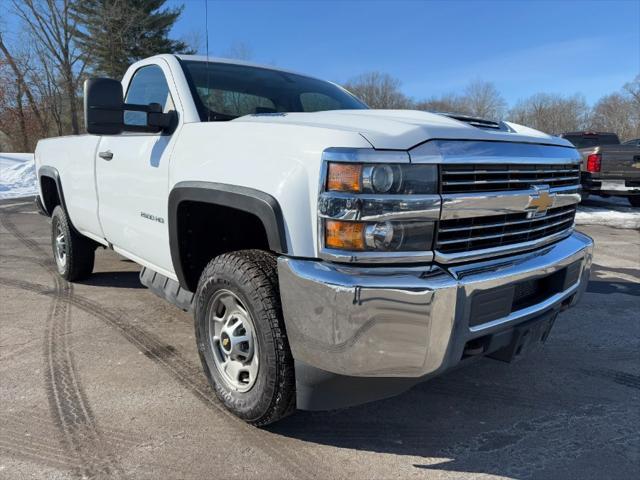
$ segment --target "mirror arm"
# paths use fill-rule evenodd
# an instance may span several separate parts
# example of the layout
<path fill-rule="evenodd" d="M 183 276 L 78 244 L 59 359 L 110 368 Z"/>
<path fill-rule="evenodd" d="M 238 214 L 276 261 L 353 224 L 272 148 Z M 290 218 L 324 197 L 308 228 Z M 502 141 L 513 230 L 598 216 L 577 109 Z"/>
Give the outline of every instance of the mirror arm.
<path fill-rule="evenodd" d="M 143 126 L 125 125 L 124 128 L 127 131 L 140 132 L 150 132 L 154 133 L 159 131 L 168 132 L 172 132 L 175 127 L 176 111 L 171 111 L 164 113 L 162 112 L 162 108 L 160 104 L 154 103 L 147 105 L 123 103 L 123 111 L 137 111 L 147 113 L 147 125 Z"/>
<path fill-rule="evenodd" d="M 153 110 L 151 108 L 150 110 L 150 105 L 132 104 L 127 103 L 123 103 L 122 105 L 122 109 L 126 111 L 136 111 L 148 113 L 149 112 Z"/>

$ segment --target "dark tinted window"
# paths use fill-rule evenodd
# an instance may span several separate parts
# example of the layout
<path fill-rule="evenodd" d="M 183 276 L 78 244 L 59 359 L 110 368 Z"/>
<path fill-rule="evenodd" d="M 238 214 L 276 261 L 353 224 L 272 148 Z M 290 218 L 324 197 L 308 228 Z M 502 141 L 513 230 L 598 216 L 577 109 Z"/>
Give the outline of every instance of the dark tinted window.
<path fill-rule="evenodd" d="M 562 136 L 577 148 L 587 148 L 602 145 L 612 145 L 619 144 L 620 142 L 617 136 L 613 134 L 606 134 L 602 135 L 594 134 L 567 134 Z"/>
<path fill-rule="evenodd" d="M 151 65 L 140 68 L 135 73 L 130 83 L 124 103 L 147 105 L 151 103 L 158 103 L 163 107 L 163 111 L 166 112 L 175 108 L 173 103 L 165 76 L 161 68 L 156 65 Z M 125 111 L 124 116 L 125 125 L 146 125 L 146 112 Z"/>
<path fill-rule="evenodd" d="M 323 110 L 359 109 L 367 108 L 363 103 L 347 92 L 331 83 L 285 72 L 264 68 L 222 63 L 186 60 L 181 62 L 188 80 L 202 120 L 229 120 L 243 115 L 259 113 L 308 112 Z"/>

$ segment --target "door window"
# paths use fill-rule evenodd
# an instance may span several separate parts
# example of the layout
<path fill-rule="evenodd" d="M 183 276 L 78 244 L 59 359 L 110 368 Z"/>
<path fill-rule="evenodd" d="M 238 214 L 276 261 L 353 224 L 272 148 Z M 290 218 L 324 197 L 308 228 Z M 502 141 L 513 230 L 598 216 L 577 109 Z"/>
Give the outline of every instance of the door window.
<path fill-rule="evenodd" d="M 175 109 L 164 73 L 158 65 L 149 65 L 138 69 L 131 80 L 125 99 L 125 103 L 144 105 L 148 105 L 151 103 L 157 103 L 161 105 L 164 113 Z M 124 115 L 124 122 L 126 125 L 143 126 L 147 125 L 146 112 L 129 111 L 125 110 Z"/>

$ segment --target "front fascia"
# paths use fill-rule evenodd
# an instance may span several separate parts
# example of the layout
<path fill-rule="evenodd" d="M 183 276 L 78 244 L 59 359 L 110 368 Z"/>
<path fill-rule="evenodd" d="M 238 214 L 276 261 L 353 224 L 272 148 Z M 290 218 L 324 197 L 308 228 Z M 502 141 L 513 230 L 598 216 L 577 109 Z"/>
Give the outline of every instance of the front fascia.
<path fill-rule="evenodd" d="M 588 282 L 593 246 L 592 240 L 578 232 L 550 247 L 511 257 L 448 268 L 433 267 L 397 267 L 371 268 L 280 257 L 278 265 L 283 311 L 293 356 L 296 360 L 326 371 L 342 375 L 368 377 L 422 377 L 439 373 L 461 361 L 466 344 L 475 339 L 505 330 L 545 313 L 554 313 L 577 302 Z M 472 306 L 475 295 L 522 282 L 545 278 L 573 265 L 578 266 L 576 279 L 554 294 L 524 308 L 516 309 L 483 324 L 472 324 Z"/>

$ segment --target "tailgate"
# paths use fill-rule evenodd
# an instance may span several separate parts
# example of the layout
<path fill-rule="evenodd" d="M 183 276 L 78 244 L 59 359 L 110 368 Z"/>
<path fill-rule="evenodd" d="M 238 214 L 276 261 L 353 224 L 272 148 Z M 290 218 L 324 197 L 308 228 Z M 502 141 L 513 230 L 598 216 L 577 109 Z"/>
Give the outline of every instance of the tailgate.
<path fill-rule="evenodd" d="M 592 178 L 613 179 L 640 180 L 640 148 L 633 145 L 612 145 L 608 146 L 602 146 L 598 148 L 601 155 L 601 172 L 592 174 Z"/>

